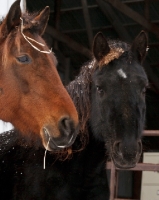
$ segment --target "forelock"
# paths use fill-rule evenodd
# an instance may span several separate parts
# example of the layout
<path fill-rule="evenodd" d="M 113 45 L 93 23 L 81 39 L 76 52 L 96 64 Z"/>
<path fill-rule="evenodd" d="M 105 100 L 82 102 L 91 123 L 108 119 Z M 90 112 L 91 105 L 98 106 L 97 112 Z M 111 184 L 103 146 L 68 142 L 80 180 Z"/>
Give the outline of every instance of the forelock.
<path fill-rule="evenodd" d="M 115 59 L 118 59 L 124 52 L 129 50 L 130 46 L 126 43 L 121 41 L 115 40 L 109 40 L 108 43 L 110 48 L 110 52 L 105 56 L 103 58 L 100 62 L 99 60 L 99 67 L 101 67 L 105 65 L 107 65 L 112 61 Z"/>
<path fill-rule="evenodd" d="M 117 48 L 115 49 L 111 48 L 109 53 L 105 56 L 103 58 L 99 63 L 99 67 L 102 67 L 103 65 L 107 65 L 112 61 L 115 59 L 118 59 L 124 52 L 125 51 L 121 48 Z"/>

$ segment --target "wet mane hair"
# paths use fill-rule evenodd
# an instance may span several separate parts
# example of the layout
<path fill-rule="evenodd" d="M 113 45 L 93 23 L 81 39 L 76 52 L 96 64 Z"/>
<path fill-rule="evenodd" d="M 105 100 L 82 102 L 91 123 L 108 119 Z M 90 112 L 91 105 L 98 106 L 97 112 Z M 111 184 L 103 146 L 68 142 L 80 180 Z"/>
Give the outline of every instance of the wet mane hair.
<path fill-rule="evenodd" d="M 86 145 L 88 137 L 88 122 L 90 115 L 90 104 L 91 106 L 90 97 L 91 79 L 92 74 L 93 70 L 94 72 L 95 60 L 90 61 L 92 62 L 87 63 L 82 67 L 80 72 L 79 74 L 66 88 L 72 99 L 74 103 L 78 113 L 80 125 L 80 132 L 79 130 L 80 139 L 83 144 L 82 146 L 84 147 Z"/>

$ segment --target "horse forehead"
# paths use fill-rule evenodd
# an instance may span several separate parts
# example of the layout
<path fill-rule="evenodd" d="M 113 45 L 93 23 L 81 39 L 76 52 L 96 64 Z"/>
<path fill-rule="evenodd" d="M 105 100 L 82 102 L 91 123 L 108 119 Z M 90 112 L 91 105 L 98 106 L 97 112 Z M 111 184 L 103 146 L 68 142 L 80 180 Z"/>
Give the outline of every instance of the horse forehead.
<path fill-rule="evenodd" d="M 143 69 L 141 65 L 136 63 L 135 61 L 134 63 L 132 62 L 128 63 L 122 63 L 120 67 L 120 65 L 116 67 L 118 68 L 115 69 L 114 67 L 114 72 L 115 76 L 121 78 L 119 79 L 123 79 L 127 80 L 125 79 L 131 80 L 135 82 L 135 81 L 139 81 L 141 79 L 146 79 L 146 74 Z"/>

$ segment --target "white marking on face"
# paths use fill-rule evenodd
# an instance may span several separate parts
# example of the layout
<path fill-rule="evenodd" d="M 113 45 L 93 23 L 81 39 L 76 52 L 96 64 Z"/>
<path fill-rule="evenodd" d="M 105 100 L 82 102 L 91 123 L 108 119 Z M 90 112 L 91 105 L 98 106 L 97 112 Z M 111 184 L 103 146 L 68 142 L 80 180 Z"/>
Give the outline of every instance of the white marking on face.
<path fill-rule="evenodd" d="M 119 69 L 118 71 L 117 69 L 117 72 L 119 75 L 120 76 L 123 78 L 127 78 L 127 76 L 125 72 L 124 73 L 123 69 Z"/>

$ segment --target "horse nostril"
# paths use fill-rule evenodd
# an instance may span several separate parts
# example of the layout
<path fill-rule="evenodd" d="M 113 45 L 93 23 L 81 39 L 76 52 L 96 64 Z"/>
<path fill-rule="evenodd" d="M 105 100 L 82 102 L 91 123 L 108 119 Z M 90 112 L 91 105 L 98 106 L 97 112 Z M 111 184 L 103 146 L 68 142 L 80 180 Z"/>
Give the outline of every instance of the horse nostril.
<path fill-rule="evenodd" d="M 60 120 L 59 125 L 59 129 L 65 134 L 63 135 L 69 136 L 73 129 L 74 125 L 73 126 L 73 121 L 69 118 L 68 117 L 64 117 Z"/>
<path fill-rule="evenodd" d="M 114 149 L 114 153 L 117 155 L 122 156 L 121 146 L 121 142 L 117 141 L 118 142 L 114 142 L 113 149 Z"/>

